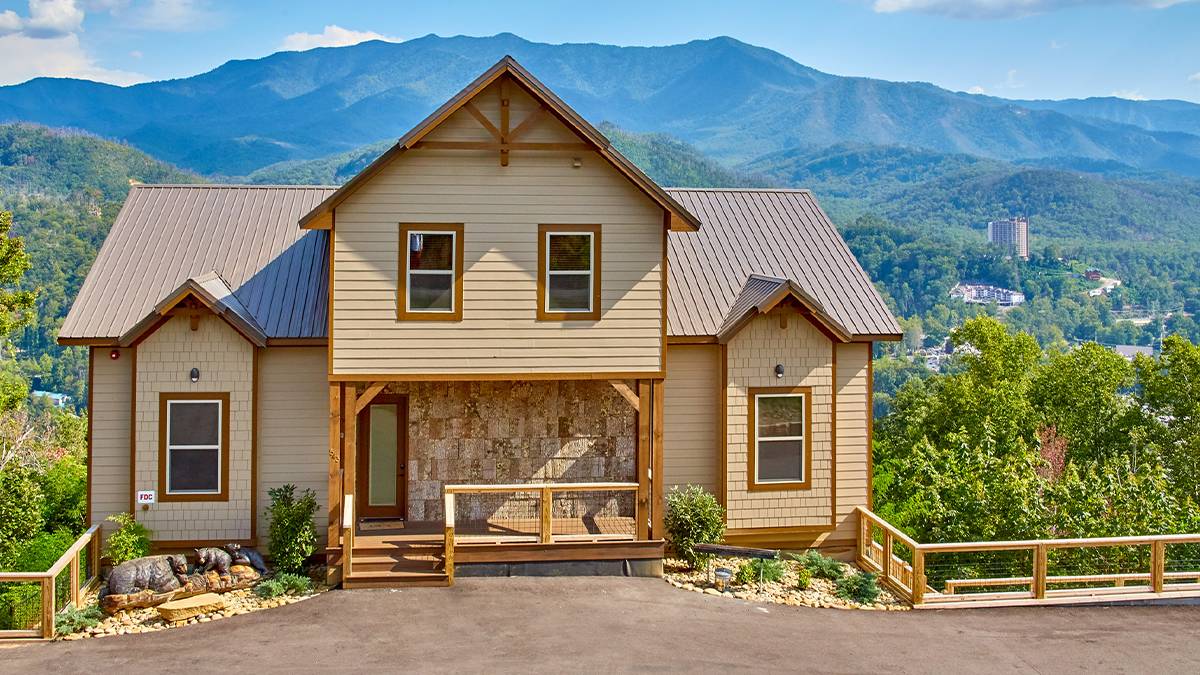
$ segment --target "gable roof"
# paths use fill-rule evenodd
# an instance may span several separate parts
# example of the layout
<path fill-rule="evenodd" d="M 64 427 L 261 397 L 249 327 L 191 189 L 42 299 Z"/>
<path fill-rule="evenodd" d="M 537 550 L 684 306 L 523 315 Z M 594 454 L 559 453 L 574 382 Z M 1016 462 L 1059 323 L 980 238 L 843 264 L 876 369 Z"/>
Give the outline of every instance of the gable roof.
<path fill-rule="evenodd" d="M 298 230 L 296 220 L 336 189 L 320 186 L 137 185 L 132 188 L 96 258 L 60 330 L 59 341 L 114 344 L 154 312 L 161 302 L 190 284 L 198 294 L 209 294 L 220 308 L 258 328 L 269 339 L 324 338 L 326 331 L 328 256 L 328 232 Z M 215 284 L 214 275 L 228 290 L 228 296 Z"/>
<path fill-rule="evenodd" d="M 508 76 L 514 79 L 561 121 L 595 147 L 596 151 L 635 185 L 670 214 L 670 226 L 672 230 L 692 231 L 700 227 L 700 221 L 661 187 L 618 151 L 607 138 L 510 56 L 506 55 L 399 139 L 395 144 L 314 208 L 299 219 L 301 228 L 327 229 L 332 225 L 322 216 L 327 216 L 333 208 L 377 172 L 403 153 L 413 148 L 428 134 L 485 88 L 502 77 Z"/>
<path fill-rule="evenodd" d="M 737 303 L 753 274 L 787 281 L 830 321 L 856 340 L 896 340 L 902 334 L 897 322 L 834 226 L 808 190 L 767 189 L 671 189 L 667 191 L 703 221 L 698 232 L 670 232 L 669 237 L 668 336 L 715 336 L 744 309 Z"/>
<path fill-rule="evenodd" d="M 758 315 L 766 313 L 790 297 L 801 305 L 803 314 L 807 315 L 820 330 L 835 341 L 849 342 L 851 338 L 849 332 L 825 312 L 811 296 L 791 280 L 755 274 L 751 275 L 730 309 L 716 335 L 718 342 L 725 344 L 747 323 Z"/>
<path fill-rule="evenodd" d="M 131 346 L 150 333 L 159 325 L 159 321 L 169 316 L 170 312 L 188 297 L 194 297 L 210 311 L 230 324 L 233 328 L 254 345 L 266 346 L 267 335 L 245 306 L 240 301 L 226 281 L 215 270 L 188 279 L 178 288 L 162 299 L 149 314 L 122 335 L 117 342 L 121 346 Z"/>

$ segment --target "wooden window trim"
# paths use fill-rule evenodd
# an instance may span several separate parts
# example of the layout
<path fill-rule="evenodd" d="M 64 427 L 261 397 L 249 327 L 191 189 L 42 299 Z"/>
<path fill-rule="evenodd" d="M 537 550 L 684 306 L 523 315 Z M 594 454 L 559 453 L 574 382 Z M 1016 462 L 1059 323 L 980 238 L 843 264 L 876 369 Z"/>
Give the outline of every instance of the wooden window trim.
<path fill-rule="evenodd" d="M 769 491 L 810 490 L 812 482 L 812 410 L 813 404 L 812 387 L 771 387 L 749 388 L 747 392 L 748 402 L 747 489 L 752 492 Z M 800 395 L 804 397 L 804 437 L 803 441 L 804 481 L 795 481 L 760 483 L 757 479 L 756 465 L 757 447 L 757 397 L 761 395 Z"/>
<path fill-rule="evenodd" d="M 230 394 L 226 392 L 160 392 L 158 431 L 158 502 L 227 502 L 229 498 L 230 418 Z M 198 400 L 218 400 L 221 404 L 221 422 L 220 491 L 216 493 L 191 493 L 169 494 L 167 488 L 167 442 L 168 402 L 173 401 L 195 401 Z"/>
<path fill-rule="evenodd" d="M 538 231 L 537 321 L 599 321 L 601 316 L 602 258 L 601 253 L 602 249 L 601 226 L 597 224 L 574 225 L 540 224 Z M 548 235 L 553 234 L 587 233 L 592 235 L 592 289 L 591 311 L 585 312 L 551 312 L 546 309 L 548 268 Z"/>
<path fill-rule="evenodd" d="M 460 223 L 400 223 L 399 228 L 397 315 L 397 321 L 440 321 L 461 322 L 463 317 L 464 231 L 464 225 Z M 407 308 L 408 282 L 409 277 L 408 268 L 409 258 L 408 243 L 409 235 L 414 232 L 448 232 L 454 235 L 454 279 L 453 312 L 410 311 Z"/>

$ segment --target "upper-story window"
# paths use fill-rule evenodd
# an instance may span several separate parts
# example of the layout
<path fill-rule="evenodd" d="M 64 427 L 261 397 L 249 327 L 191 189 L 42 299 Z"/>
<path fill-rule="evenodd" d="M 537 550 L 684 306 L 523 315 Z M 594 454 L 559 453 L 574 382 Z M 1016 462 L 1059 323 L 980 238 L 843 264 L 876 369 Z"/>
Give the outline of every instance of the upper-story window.
<path fill-rule="evenodd" d="M 401 224 L 400 229 L 401 252 L 400 259 L 400 285 L 398 297 L 398 318 L 402 320 L 444 320 L 457 321 L 462 319 L 463 224 Z"/>
<path fill-rule="evenodd" d="M 600 261 L 601 241 L 599 225 L 540 225 L 539 230 L 539 242 L 538 319 L 559 321 L 570 320 L 598 320 L 600 316 Z"/>

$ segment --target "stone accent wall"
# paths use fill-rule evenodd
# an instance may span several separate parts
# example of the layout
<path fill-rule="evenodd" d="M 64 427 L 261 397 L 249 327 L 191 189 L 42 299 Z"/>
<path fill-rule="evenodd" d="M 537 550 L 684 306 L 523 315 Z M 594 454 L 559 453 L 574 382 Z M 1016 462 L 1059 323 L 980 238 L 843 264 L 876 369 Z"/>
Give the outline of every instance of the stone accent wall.
<path fill-rule="evenodd" d="M 442 486 L 449 483 L 485 483 L 634 481 L 637 442 L 636 411 L 605 381 L 484 381 L 480 382 L 414 382 L 389 385 L 389 392 L 408 395 L 408 519 L 417 521 L 443 519 Z"/>
<path fill-rule="evenodd" d="M 791 309 L 782 307 L 751 321 L 728 343 L 727 432 L 727 520 L 729 529 L 749 528 L 811 526 L 830 526 L 832 518 L 831 483 L 832 448 L 831 444 L 833 343 L 808 321 Z M 749 387 L 797 387 L 812 388 L 812 478 L 810 489 L 748 492 L 748 461 Z M 773 368 L 782 362 L 786 376 L 777 379 Z M 786 328 L 781 327 L 780 314 L 786 314 Z"/>
<path fill-rule="evenodd" d="M 241 540 L 250 538 L 252 391 L 254 347 L 222 320 L 212 315 L 200 318 L 198 331 L 191 332 L 188 317 L 170 319 L 136 348 L 136 480 L 132 490 L 156 490 L 161 499 L 166 487 L 158 484 L 160 392 L 228 392 L 230 400 L 229 425 L 229 501 L 161 502 L 135 513 L 137 519 L 152 529 L 155 541 L 190 540 Z M 194 367 L 199 368 L 201 375 L 198 383 L 190 382 L 189 371 Z"/>

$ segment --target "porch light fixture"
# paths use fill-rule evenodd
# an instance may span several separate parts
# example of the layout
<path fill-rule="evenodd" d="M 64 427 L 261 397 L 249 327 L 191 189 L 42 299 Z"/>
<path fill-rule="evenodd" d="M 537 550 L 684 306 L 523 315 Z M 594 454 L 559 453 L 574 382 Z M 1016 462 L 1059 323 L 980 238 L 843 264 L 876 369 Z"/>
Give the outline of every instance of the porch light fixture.
<path fill-rule="evenodd" d="M 193 383 L 197 383 L 200 377 L 200 372 L 198 368 L 193 367 L 190 372 L 190 381 Z"/>
<path fill-rule="evenodd" d="M 111 360 L 118 360 L 120 357 L 120 351 L 117 349 L 111 349 L 109 356 Z"/>
<path fill-rule="evenodd" d="M 785 371 L 783 364 L 775 364 L 774 370 L 775 376 L 779 379 L 783 379 Z"/>
<path fill-rule="evenodd" d="M 582 167 L 582 159 L 579 157 L 574 157 L 572 160 L 572 166 L 577 169 Z"/>

